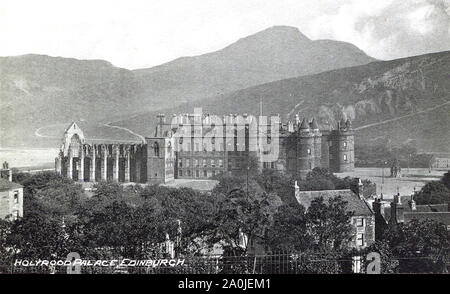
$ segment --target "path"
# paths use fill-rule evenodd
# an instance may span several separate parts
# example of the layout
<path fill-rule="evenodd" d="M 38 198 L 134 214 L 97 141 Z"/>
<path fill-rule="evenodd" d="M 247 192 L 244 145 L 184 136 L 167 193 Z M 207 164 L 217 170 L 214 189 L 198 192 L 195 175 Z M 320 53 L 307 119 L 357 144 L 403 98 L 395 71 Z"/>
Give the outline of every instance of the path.
<path fill-rule="evenodd" d="M 355 130 L 359 130 L 367 128 L 384 124 L 402 119 L 408 117 L 423 113 L 425 113 L 436 109 L 445 105 L 450 104 L 450 101 L 448 101 L 444 103 L 430 108 L 426 109 L 413 113 L 398 117 L 391 119 L 386 120 L 381 122 L 372 123 L 367 125 L 355 128 L 353 129 Z"/>

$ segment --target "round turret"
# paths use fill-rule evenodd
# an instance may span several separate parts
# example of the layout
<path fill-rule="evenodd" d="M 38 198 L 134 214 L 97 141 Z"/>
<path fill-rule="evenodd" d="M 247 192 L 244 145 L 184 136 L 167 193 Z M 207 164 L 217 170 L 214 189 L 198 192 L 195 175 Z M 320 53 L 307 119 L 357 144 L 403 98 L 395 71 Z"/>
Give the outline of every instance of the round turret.
<path fill-rule="evenodd" d="M 315 149 L 314 141 L 315 135 L 314 137 L 314 132 L 311 131 L 309 124 L 306 119 L 303 119 L 298 132 L 297 139 L 297 172 L 300 177 L 304 177 L 315 165 L 314 153 Z"/>

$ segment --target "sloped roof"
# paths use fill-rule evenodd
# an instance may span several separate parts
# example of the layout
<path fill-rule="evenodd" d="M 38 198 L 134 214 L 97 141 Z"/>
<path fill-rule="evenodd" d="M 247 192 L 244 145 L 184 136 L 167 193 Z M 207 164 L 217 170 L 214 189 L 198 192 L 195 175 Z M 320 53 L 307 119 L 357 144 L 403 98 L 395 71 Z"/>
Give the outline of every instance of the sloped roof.
<path fill-rule="evenodd" d="M 314 129 L 319 129 L 319 127 L 314 117 L 311 122 L 311 128 Z"/>
<path fill-rule="evenodd" d="M 106 143 L 119 143 L 124 142 L 137 143 L 141 143 L 143 142 L 141 138 L 122 128 L 114 126 L 110 126 L 103 124 L 95 123 L 91 123 L 81 122 L 77 121 L 76 124 L 83 132 L 87 143 L 93 143 L 97 144 Z"/>
<path fill-rule="evenodd" d="M 309 129 L 309 125 L 306 120 L 306 118 L 304 118 L 301 124 L 300 129 L 304 130 Z"/>
<path fill-rule="evenodd" d="M 344 189 L 342 190 L 332 190 L 310 191 L 297 191 L 296 194 L 297 201 L 307 209 L 310 207 L 312 200 L 322 197 L 326 203 L 331 199 L 336 197 L 340 195 L 343 201 L 347 202 L 346 210 L 348 211 L 354 212 L 354 215 L 372 215 L 373 213 L 365 201 L 361 199 L 353 192 L 349 189 Z"/>
<path fill-rule="evenodd" d="M 23 186 L 17 183 L 8 181 L 8 180 L 0 178 L 0 191 L 6 191 L 14 189 L 22 188 Z"/>
<path fill-rule="evenodd" d="M 438 222 L 443 223 L 446 225 L 450 225 L 450 212 L 405 212 L 404 215 L 404 221 L 406 222 L 410 221 L 414 219 L 421 220 L 427 220 L 425 219 L 433 220 Z"/>
<path fill-rule="evenodd" d="M 416 211 L 419 212 L 449 212 L 449 205 L 447 204 L 431 204 L 429 205 L 416 205 Z"/>

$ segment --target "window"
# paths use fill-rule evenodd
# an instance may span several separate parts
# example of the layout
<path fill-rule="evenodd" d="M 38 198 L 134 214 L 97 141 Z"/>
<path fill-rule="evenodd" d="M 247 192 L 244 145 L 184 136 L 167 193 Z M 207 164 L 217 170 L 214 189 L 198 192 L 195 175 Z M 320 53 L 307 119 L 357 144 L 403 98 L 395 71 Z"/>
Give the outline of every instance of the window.
<path fill-rule="evenodd" d="M 311 149 L 309 147 L 307 150 L 307 154 L 310 155 L 311 155 Z"/>
<path fill-rule="evenodd" d="M 347 142 L 343 142 L 343 147 L 346 148 L 347 146 Z"/>
<path fill-rule="evenodd" d="M 198 179 L 199 175 L 199 170 L 196 170 L 196 176 Z"/>
<path fill-rule="evenodd" d="M 182 164 L 183 159 L 180 159 L 179 162 L 179 167 L 182 168 L 183 166 L 183 162 Z"/>
<path fill-rule="evenodd" d="M 274 169 L 275 167 L 275 162 L 271 162 L 271 168 Z"/>
<path fill-rule="evenodd" d="M 364 219 L 362 218 L 357 218 L 356 221 L 356 226 L 359 227 L 363 227 L 364 225 Z"/>
<path fill-rule="evenodd" d="M 190 165 L 190 159 L 186 159 L 186 167 L 189 167 Z"/>
<path fill-rule="evenodd" d="M 199 167 L 199 164 L 197 159 L 194 159 L 194 165 L 195 167 Z"/>
<path fill-rule="evenodd" d="M 219 159 L 219 167 L 223 167 L 223 160 L 221 159 Z"/>
<path fill-rule="evenodd" d="M 187 170 L 187 176 L 189 176 L 190 178 L 191 174 L 191 170 Z"/>
<path fill-rule="evenodd" d="M 154 142 L 153 146 L 154 150 L 154 153 L 156 157 L 159 157 L 160 155 L 160 150 L 158 142 Z"/>
<path fill-rule="evenodd" d="M 364 234 L 362 233 L 358 233 L 357 236 L 356 241 L 356 245 L 359 246 L 363 246 L 364 244 Z"/>
<path fill-rule="evenodd" d="M 212 176 L 215 176 L 216 173 L 214 169 L 212 172 Z"/>
<path fill-rule="evenodd" d="M 183 174 L 182 170 L 179 170 L 179 176 L 183 176 Z"/>
<path fill-rule="evenodd" d="M 14 204 L 18 204 L 19 202 L 19 191 L 14 191 Z"/>
<path fill-rule="evenodd" d="M 343 157 L 344 161 L 347 161 L 347 156 L 348 155 L 344 154 L 344 159 Z"/>
<path fill-rule="evenodd" d="M 203 159 L 203 167 L 206 167 L 207 165 L 207 160 L 205 159 Z"/>
<path fill-rule="evenodd" d="M 215 161 L 216 160 L 212 159 L 210 161 L 212 167 L 215 167 Z"/>
<path fill-rule="evenodd" d="M 204 170 L 203 172 L 203 176 L 206 177 L 207 177 L 207 170 Z"/>

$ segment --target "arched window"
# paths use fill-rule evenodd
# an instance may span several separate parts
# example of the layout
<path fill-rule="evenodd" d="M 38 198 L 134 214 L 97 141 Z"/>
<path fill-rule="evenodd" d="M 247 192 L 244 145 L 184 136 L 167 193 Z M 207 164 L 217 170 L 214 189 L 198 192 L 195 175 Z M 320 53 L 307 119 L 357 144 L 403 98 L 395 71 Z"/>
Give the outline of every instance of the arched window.
<path fill-rule="evenodd" d="M 159 157 L 160 155 L 160 150 L 158 142 L 154 142 L 154 147 L 153 145 L 154 151 L 155 156 Z"/>
<path fill-rule="evenodd" d="M 78 135 L 76 134 L 74 134 L 71 138 L 70 147 L 73 156 L 76 157 L 80 156 L 80 151 L 81 153 L 83 145 L 82 147 L 81 141 Z"/>

